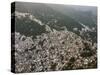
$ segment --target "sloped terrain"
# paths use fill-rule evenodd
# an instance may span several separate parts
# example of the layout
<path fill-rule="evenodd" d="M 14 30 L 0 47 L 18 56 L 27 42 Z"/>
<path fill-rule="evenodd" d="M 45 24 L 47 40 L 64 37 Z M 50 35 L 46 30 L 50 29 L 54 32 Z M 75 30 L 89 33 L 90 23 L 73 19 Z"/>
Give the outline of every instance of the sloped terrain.
<path fill-rule="evenodd" d="M 12 65 L 12 69 L 14 69 L 16 73 L 33 72 L 53 71 L 64 70 L 86 69 L 92 68 L 96 68 L 97 66 L 97 13 L 97 9 L 96 7 L 82 6 L 73 6 L 54 4 L 32 3 L 28 3 L 16 2 L 15 7 L 16 5 L 15 11 L 12 12 L 11 17 L 12 20 L 15 20 L 15 32 L 12 32 L 12 41 L 16 41 L 14 42 L 12 42 L 12 59 L 15 60 L 11 62 L 15 63 Z"/>
<path fill-rule="evenodd" d="M 97 7 L 89 6 L 85 6 L 69 5 L 64 5 L 54 4 L 34 3 L 23 3 L 17 2 L 16 5 L 16 11 L 17 11 L 24 14 L 24 13 L 28 13 L 35 17 L 36 19 L 40 20 L 43 24 L 47 25 L 52 29 L 60 30 L 64 30 L 64 28 L 67 28 L 67 30 L 71 31 L 82 37 L 83 39 L 94 42 L 95 44 L 97 41 L 97 13 Z M 33 34 L 31 33 L 32 31 L 30 31 L 30 34 L 28 33 L 27 30 L 31 30 L 28 25 L 30 25 L 33 29 L 37 26 L 38 29 L 39 23 L 36 23 L 36 20 L 35 22 L 31 21 L 30 20 L 27 15 L 27 17 L 21 18 L 21 20 L 16 20 L 17 24 L 16 25 L 17 27 L 16 26 L 16 31 L 21 33 L 27 36 Z M 44 27 L 46 26 L 41 26 L 40 31 L 42 31 L 37 34 L 40 34 L 45 32 Z M 28 28 L 24 30 L 26 30 L 26 31 L 26 32 L 20 30 L 23 30 L 24 28 Z M 27 27 L 23 26 L 21 25 L 26 25 L 26 26 Z M 22 23 L 25 22 L 26 24 Z M 33 27 L 31 26 L 36 25 Z M 18 26 L 20 28 L 17 28 Z M 35 35 L 37 35 L 36 33 Z M 75 29 L 77 30 L 74 30 Z M 36 30 L 33 31 L 35 33 L 34 31 Z"/>
<path fill-rule="evenodd" d="M 15 35 L 15 62 L 16 60 L 15 67 L 15 72 L 33 72 L 50 71 L 66 70 L 75 69 L 81 69 L 96 68 L 97 62 L 96 49 L 96 45 L 91 43 L 92 42 L 85 41 L 80 37 L 74 33 L 73 32 L 65 31 L 58 31 L 49 33 L 45 34 L 38 35 L 36 39 L 32 40 L 32 37 L 27 37 L 16 32 Z"/>

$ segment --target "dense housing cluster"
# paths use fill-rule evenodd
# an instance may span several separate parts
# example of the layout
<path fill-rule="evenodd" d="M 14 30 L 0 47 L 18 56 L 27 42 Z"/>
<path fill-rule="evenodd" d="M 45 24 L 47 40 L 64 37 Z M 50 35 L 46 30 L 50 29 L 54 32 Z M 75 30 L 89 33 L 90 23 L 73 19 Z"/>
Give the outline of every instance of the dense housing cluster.
<path fill-rule="evenodd" d="M 66 70 L 75 69 L 80 69 L 95 68 L 97 63 L 96 58 L 97 58 L 96 53 L 96 44 L 92 44 L 91 42 L 85 41 L 79 36 L 72 32 L 66 31 L 55 31 L 57 32 L 53 32 L 45 34 L 44 33 L 38 36 L 33 40 L 32 37 L 27 37 L 16 32 L 15 35 L 15 61 L 16 59 L 15 67 L 15 71 L 18 72 L 33 72 L 50 71 Z"/>

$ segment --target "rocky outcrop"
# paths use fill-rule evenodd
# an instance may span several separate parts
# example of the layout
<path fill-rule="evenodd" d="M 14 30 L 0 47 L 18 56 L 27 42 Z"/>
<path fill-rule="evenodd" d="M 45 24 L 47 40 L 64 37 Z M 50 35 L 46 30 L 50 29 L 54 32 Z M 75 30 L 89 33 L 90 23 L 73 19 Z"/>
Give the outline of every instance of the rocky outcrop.
<path fill-rule="evenodd" d="M 34 39 L 31 38 L 33 37 L 27 37 L 17 32 L 15 32 L 15 64 L 15 72 L 33 72 L 50 71 L 66 70 L 75 69 L 81 69 L 96 68 L 97 66 L 97 64 L 96 47 L 97 49 L 96 44 L 94 44 L 88 41 L 84 40 L 79 36 L 72 32 L 68 31 L 54 31 L 56 32 L 46 33 L 48 34 L 43 33 L 40 35 L 39 35 Z"/>

